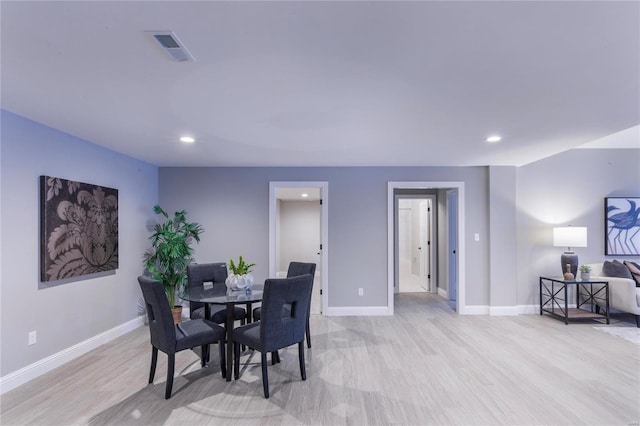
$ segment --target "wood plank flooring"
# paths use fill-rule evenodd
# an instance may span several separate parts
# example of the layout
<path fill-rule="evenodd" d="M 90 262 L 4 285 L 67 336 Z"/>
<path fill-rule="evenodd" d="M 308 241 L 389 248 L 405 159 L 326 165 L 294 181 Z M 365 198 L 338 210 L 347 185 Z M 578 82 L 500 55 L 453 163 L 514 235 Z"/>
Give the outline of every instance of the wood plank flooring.
<path fill-rule="evenodd" d="M 640 346 L 593 329 L 594 321 L 566 324 L 549 316 L 530 315 L 513 317 L 457 316 L 442 298 L 427 293 L 397 294 L 394 317 L 311 317 L 313 349 L 307 350 L 307 381 L 300 381 L 296 346 L 281 352 L 282 363 L 269 368 L 271 399 L 263 399 L 259 354 L 245 353 L 241 380 L 226 383 L 221 377 L 214 347 L 212 365 L 201 370 L 196 352 L 186 351 L 177 354 L 173 398 L 165 401 L 166 356 L 160 353 L 155 383 L 147 385 L 150 356 L 149 334 L 146 325 L 0 397 L 0 424 L 10 425 L 348 425 L 640 425 Z M 612 317 L 612 326 L 635 326 L 633 317 L 622 314 Z"/>

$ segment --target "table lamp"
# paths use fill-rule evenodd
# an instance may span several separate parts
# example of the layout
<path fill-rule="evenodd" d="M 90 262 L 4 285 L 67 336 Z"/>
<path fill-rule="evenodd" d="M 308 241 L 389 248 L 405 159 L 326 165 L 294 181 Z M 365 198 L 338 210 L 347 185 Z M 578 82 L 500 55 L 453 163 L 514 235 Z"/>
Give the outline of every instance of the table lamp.
<path fill-rule="evenodd" d="M 553 245 L 557 247 L 567 247 L 567 249 L 561 256 L 561 266 L 562 274 L 566 273 L 566 265 L 570 264 L 570 271 L 575 278 L 577 276 L 578 262 L 578 257 L 576 253 L 572 251 L 572 247 L 587 247 L 587 227 L 577 227 L 567 226 L 565 227 L 553 227 Z"/>

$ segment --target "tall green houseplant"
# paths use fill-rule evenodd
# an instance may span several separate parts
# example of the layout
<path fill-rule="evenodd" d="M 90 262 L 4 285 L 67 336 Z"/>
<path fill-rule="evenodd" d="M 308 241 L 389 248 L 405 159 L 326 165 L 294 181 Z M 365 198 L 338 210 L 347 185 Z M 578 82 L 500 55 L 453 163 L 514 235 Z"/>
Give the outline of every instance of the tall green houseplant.
<path fill-rule="evenodd" d="M 162 217 L 162 221 L 156 224 L 150 237 L 152 247 L 144 253 L 144 264 L 155 279 L 163 283 L 164 289 L 171 307 L 175 306 L 176 293 L 183 287 L 187 279 L 187 267 L 193 260 L 191 243 L 200 241 L 200 234 L 205 231 L 199 223 L 191 223 L 186 220 L 186 210 L 176 211 L 172 219 L 158 204 L 154 208 L 154 212 Z"/>

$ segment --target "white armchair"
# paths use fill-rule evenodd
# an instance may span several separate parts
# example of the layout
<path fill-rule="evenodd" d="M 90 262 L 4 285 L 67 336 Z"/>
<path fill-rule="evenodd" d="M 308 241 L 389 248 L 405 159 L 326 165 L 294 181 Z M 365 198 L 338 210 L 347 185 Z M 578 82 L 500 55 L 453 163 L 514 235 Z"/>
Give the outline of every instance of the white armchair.
<path fill-rule="evenodd" d="M 591 279 L 608 281 L 609 285 L 610 307 L 617 310 L 630 313 L 635 315 L 636 324 L 640 329 L 640 287 L 636 287 L 636 282 L 632 279 L 612 277 L 604 276 L 602 272 L 603 263 L 588 264 L 592 267 L 591 274 Z"/>

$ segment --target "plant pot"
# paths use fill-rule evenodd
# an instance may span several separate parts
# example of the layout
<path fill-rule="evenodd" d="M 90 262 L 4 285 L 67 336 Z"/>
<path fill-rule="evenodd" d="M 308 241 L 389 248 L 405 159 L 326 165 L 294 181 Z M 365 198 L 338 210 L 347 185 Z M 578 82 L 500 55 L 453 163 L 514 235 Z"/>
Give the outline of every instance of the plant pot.
<path fill-rule="evenodd" d="M 181 323 L 182 315 L 182 311 L 183 307 L 181 306 L 174 306 L 171 310 L 174 322 L 174 324 L 178 324 Z"/>
<path fill-rule="evenodd" d="M 580 274 L 582 282 L 583 281 L 590 281 L 590 272 L 582 272 Z"/>
<path fill-rule="evenodd" d="M 254 278 L 251 274 L 247 274 L 241 275 L 230 274 L 225 281 L 225 283 L 228 289 L 233 291 L 242 290 L 249 290 L 253 286 L 254 282 Z"/>

